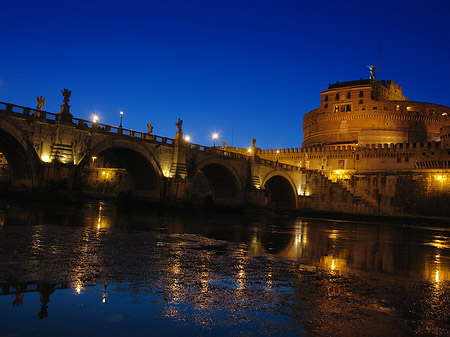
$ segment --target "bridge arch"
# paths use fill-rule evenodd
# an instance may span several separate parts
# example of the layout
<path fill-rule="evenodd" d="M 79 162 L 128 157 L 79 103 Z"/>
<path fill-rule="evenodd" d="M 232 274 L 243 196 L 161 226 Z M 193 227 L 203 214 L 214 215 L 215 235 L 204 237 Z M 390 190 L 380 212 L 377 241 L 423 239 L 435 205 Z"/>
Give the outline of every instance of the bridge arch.
<path fill-rule="evenodd" d="M 130 194 L 135 197 L 142 197 L 148 199 L 160 199 L 162 195 L 164 182 L 162 170 L 158 162 L 151 151 L 145 147 L 135 142 L 124 139 L 114 139 L 94 145 L 83 157 L 77 165 L 77 179 L 78 187 L 82 188 L 89 184 L 97 192 L 106 192 Z"/>
<path fill-rule="evenodd" d="M 35 149 L 26 136 L 22 131 L 11 123 L 2 119 L 0 122 L 0 152 L 3 153 L 7 160 L 10 173 L 10 179 L 12 187 L 16 188 L 20 188 L 24 187 L 29 188 L 35 188 L 40 187 L 40 176 L 42 167 L 42 163 Z"/>
<path fill-rule="evenodd" d="M 284 209 L 295 209 L 297 206 L 297 189 L 295 184 L 291 177 L 285 171 L 279 170 L 273 170 L 263 177 L 261 187 L 265 189 L 267 194 L 267 198 L 268 206 L 275 208 Z"/>
<path fill-rule="evenodd" d="M 241 205 L 244 201 L 244 185 L 239 175 L 234 167 L 227 161 L 214 158 L 208 158 L 197 164 L 191 173 L 192 177 L 192 181 L 191 194 L 197 195 L 197 194 L 210 196 L 215 204 L 222 205 Z"/>

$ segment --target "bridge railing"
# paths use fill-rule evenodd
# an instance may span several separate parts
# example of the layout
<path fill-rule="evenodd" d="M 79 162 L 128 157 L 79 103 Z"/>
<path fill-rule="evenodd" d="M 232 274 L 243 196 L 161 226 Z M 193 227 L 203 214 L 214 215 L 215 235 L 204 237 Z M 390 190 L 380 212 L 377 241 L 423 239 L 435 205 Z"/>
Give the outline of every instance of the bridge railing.
<path fill-rule="evenodd" d="M 74 124 L 77 128 L 99 133 L 113 134 L 140 139 L 147 141 L 154 142 L 162 144 L 173 145 L 173 139 L 124 128 L 109 125 L 77 118 L 73 118 L 68 122 Z M 55 123 L 58 119 L 58 114 L 50 112 L 38 110 L 32 108 L 20 106 L 8 103 L 0 102 L 0 113 L 23 118 L 33 118 L 37 120 L 44 120 L 50 123 Z M 251 156 L 235 152 L 228 151 L 222 148 L 205 146 L 191 143 L 187 143 L 189 148 L 199 151 L 216 154 L 220 156 L 231 158 L 249 160 Z M 257 158 L 258 162 L 264 165 L 292 171 L 302 171 L 300 167 L 295 166 L 259 158 Z"/>
<path fill-rule="evenodd" d="M 156 142 L 158 143 L 172 145 L 174 141 L 170 138 L 163 137 L 129 129 L 109 125 L 77 118 L 72 118 L 71 122 L 81 129 L 89 130 L 93 132 L 104 133 L 109 133 Z M 0 102 L 0 112 L 19 117 L 32 118 L 36 118 L 36 120 L 43 120 L 54 123 L 57 119 L 58 114 L 50 112 L 38 110 L 32 108 L 20 106 L 8 103 Z"/>
<path fill-rule="evenodd" d="M 278 162 L 265 159 L 258 158 L 258 162 L 263 165 L 268 166 L 275 168 L 280 168 L 291 171 L 303 171 L 304 169 L 300 167 L 283 163 Z"/>
<path fill-rule="evenodd" d="M 227 151 L 226 149 L 214 147 L 210 147 L 202 145 L 192 143 L 188 143 L 189 148 L 196 150 L 219 155 L 231 158 L 242 159 L 243 159 L 247 160 L 251 158 L 249 156 L 238 153 Z"/>

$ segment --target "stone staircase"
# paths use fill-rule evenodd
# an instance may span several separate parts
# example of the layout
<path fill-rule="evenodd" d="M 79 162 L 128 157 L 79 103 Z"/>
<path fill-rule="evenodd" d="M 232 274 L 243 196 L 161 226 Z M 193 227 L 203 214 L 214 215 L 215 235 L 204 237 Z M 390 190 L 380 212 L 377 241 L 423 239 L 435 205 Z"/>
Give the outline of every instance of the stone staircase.
<path fill-rule="evenodd" d="M 338 185 L 343 189 L 347 191 L 358 203 L 364 204 L 367 208 L 371 209 L 375 213 L 381 215 L 398 215 L 402 213 L 402 210 L 398 209 L 394 210 L 392 207 L 388 209 L 381 203 L 360 186 L 351 185 L 348 179 L 333 179 L 329 172 L 319 171 L 321 175 L 325 178 L 332 184 Z"/>
<path fill-rule="evenodd" d="M 391 215 L 385 212 L 379 207 L 378 203 L 375 199 L 361 193 L 357 193 L 348 182 L 344 179 L 333 180 L 333 179 L 327 172 L 321 171 L 316 171 L 323 181 L 325 188 L 335 195 L 340 196 L 342 200 L 338 201 L 345 204 L 342 207 L 346 213 L 366 213 L 364 214 Z"/>

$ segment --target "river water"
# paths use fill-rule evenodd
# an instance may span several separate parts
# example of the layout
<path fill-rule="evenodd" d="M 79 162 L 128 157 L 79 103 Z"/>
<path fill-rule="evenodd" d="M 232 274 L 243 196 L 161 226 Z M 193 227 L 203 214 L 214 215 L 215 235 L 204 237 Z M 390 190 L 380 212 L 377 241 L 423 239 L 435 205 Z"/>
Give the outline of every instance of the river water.
<path fill-rule="evenodd" d="M 39 204 L 2 200 L 0 204 L 0 336 L 310 336 L 450 336 L 450 231 L 445 224 L 369 223 L 271 215 L 177 211 L 115 205 L 110 202 L 98 201 L 77 205 Z"/>

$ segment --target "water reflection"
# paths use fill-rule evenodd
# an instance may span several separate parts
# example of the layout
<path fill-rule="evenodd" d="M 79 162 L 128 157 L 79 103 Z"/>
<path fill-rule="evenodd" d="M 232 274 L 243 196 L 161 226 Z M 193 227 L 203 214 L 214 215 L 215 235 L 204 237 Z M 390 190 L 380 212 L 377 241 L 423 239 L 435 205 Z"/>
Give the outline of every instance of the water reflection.
<path fill-rule="evenodd" d="M 257 256 L 267 254 L 275 255 L 306 264 L 312 264 L 338 274 L 351 274 L 365 272 L 374 272 L 426 280 L 438 283 L 450 279 L 450 267 L 449 260 L 450 236 L 448 231 L 444 229 L 378 225 L 306 219 L 271 218 L 259 216 L 243 216 L 227 214 L 192 214 L 161 212 L 155 210 L 126 208 L 122 209 L 114 204 L 100 201 L 83 205 L 81 209 L 74 206 L 44 209 L 41 207 L 17 203 L 4 205 L 0 211 L 0 228 L 12 225 L 24 225 L 31 226 L 30 254 L 34 257 L 29 263 L 39 263 L 42 251 L 50 251 L 55 255 L 60 254 L 58 245 L 47 237 L 46 232 L 48 226 L 82 226 L 84 230 L 72 233 L 71 240 L 77 243 L 76 263 L 73 267 L 74 287 L 81 290 L 83 271 L 94 263 L 101 263 L 88 252 L 102 243 L 103 237 L 108 230 L 127 229 L 151 231 L 156 233 L 177 234 L 198 234 L 215 239 L 242 244 L 242 256 Z M 171 259 L 170 267 L 171 273 L 170 277 L 175 280 L 179 269 L 180 249 Z M 236 274 L 238 285 L 245 285 L 245 271 L 242 265 L 238 264 Z M 89 228 L 97 231 L 94 236 Z M 205 254 L 205 264 L 209 260 Z"/>
<path fill-rule="evenodd" d="M 417 280 L 426 285 L 418 296 L 418 301 L 426 304 L 419 316 L 445 311 L 441 300 L 449 289 L 445 282 L 450 280 L 450 232 L 443 228 L 421 228 L 312 219 L 224 214 L 197 214 L 122 207 L 106 202 L 95 202 L 82 205 L 57 207 L 19 204 L 0 204 L 0 283 L 2 295 L 13 296 L 11 303 L 15 308 L 24 306 L 32 292 L 39 295 L 39 307 L 32 307 L 39 320 L 58 314 L 58 308 L 49 300 L 70 287 L 79 299 L 95 288 L 98 293 L 95 301 L 106 308 L 113 305 L 117 290 L 123 292 L 136 302 L 149 294 L 160 309 L 158 316 L 183 324 L 193 324 L 210 329 L 218 319 L 226 325 L 238 324 L 253 324 L 255 315 L 261 323 L 268 318 L 260 313 L 290 317 L 296 312 L 295 302 L 312 294 L 323 294 L 323 299 L 315 298 L 310 302 L 315 309 L 328 307 L 330 299 L 348 296 L 350 286 L 334 281 L 341 276 L 358 274 L 376 276 L 384 280 Z M 311 276 L 311 282 L 299 271 L 308 268 L 320 270 L 322 277 L 320 286 L 316 275 Z M 119 320 L 123 320 L 122 316 L 112 316 Z"/>

